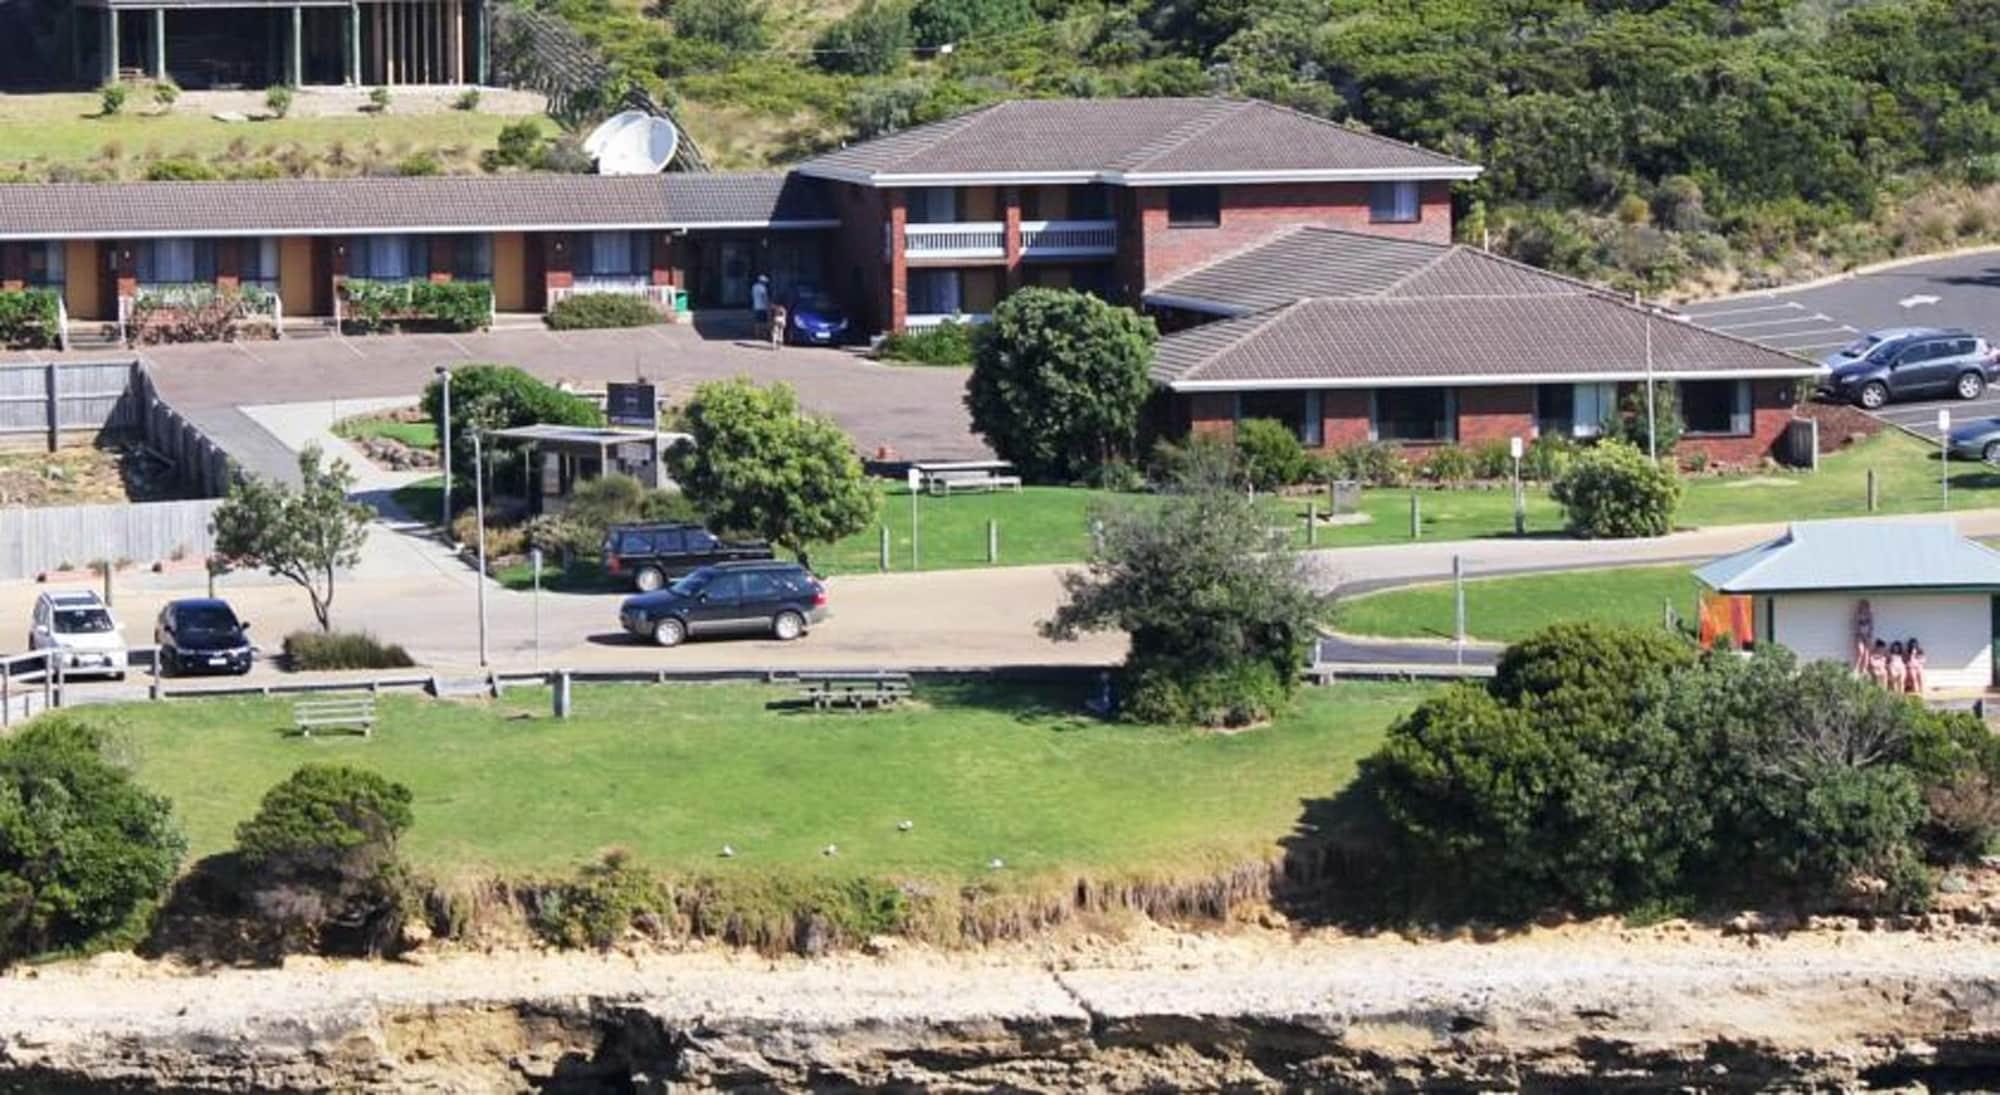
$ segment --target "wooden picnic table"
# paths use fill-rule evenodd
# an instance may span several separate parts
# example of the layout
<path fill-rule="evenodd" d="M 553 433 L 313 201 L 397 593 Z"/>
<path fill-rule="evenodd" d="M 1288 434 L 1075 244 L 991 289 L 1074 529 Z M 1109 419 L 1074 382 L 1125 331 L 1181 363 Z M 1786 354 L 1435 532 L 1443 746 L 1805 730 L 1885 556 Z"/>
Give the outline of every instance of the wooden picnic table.
<path fill-rule="evenodd" d="M 817 710 L 841 705 L 854 708 L 894 706 L 911 694 L 912 684 L 910 674 L 898 672 L 871 672 L 849 673 L 814 672 L 798 674 L 801 697 L 810 701 Z"/>
<path fill-rule="evenodd" d="M 912 463 L 911 468 L 916 472 L 923 487 L 929 493 L 948 496 L 953 490 L 994 490 L 1002 488 L 1022 489 L 1022 480 L 1018 475 L 1008 474 L 1014 468 L 1010 461 L 999 460 L 963 461 Z"/>

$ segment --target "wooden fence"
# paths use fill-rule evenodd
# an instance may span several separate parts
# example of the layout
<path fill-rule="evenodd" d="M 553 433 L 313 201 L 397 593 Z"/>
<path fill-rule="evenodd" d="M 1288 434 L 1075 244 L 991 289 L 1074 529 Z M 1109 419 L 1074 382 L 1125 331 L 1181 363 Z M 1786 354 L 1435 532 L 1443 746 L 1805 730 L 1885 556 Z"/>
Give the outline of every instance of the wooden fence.
<path fill-rule="evenodd" d="M 147 446 L 170 463 L 177 484 L 186 491 L 208 498 L 218 498 L 226 495 L 236 472 L 226 450 L 160 398 L 150 375 L 142 365 L 133 372 L 134 403 Z"/>
<path fill-rule="evenodd" d="M 91 439 L 105 432 L 139 433 L 143 417 L 137 378 L 141 371 L 137 360 L 128 358 L 102 361 L 55 361 L 0 364 L 0 444 L 44 446 L 52 451 L 65 440 Z"/>
<path fill-rule="evenodd" d="M 214 548 L 210 522 L 221 500 L 212 498 L 178 501 L 0 510 L 0 579 L 30 578 L 45 571 L 79 569 L 97 560 L 143 564 L 176 559 L 204 559 Z"/>

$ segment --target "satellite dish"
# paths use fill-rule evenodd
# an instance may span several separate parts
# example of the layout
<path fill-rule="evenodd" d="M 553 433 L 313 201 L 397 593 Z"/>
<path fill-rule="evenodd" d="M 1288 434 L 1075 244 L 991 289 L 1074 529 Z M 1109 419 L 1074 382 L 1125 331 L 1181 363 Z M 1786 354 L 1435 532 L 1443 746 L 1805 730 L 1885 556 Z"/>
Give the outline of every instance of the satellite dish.
<path fill-rule="evenodd" d="M 586 138 L 582 149 L 596 160 L 599 174 L 608 175 L 657 174 L 664 170 L 675 154 L 679 139 L 678 129 L 669 120 L 639 111 L 627 111 L 616 115 L 599 126 Z"/>

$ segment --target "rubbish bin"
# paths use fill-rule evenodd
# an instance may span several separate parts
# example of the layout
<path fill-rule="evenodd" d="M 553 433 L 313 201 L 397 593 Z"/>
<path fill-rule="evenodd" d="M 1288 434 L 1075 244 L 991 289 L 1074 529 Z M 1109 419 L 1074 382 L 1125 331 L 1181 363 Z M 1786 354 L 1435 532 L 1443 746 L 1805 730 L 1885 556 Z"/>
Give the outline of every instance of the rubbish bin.
<path fill-rule="evenodd" d="M 670 304 L 675 321 L 684 321 L 689 313 L 689 307 L 687 291 L 683 288 L 676 287 L 671 290 Z"/>

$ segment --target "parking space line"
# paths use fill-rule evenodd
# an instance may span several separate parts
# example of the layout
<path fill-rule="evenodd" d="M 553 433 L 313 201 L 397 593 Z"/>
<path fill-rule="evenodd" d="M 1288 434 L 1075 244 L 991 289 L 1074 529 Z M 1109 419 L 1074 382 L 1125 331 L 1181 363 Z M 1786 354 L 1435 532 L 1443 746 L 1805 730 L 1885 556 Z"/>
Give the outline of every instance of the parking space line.
<path fill-rule="evenodd" d="M 464 359 L 472 359 L 477 356 L 454 336 L 446 333 L 445 338 L 453 347 L 455 347 Z"/>
<path fill-rule="evenodd" d="M 1852 335 L 1856 333 L 1852 328 L 1837 326 L 1815 328 L 1804 330 L 1772 332 L 1751 336 L 1763 340 L 1792 340 L 1825 336 Z M 1847 341 L 1853 341 L 1850 337 Z"/>
<path fill-rule="evenodd" d="M 1837 341 L 1819 342 L 1796 345 L 1775 346 L 1771 347 L 1793 352 L 1838 348 L 1848 344 L 1849 340 L 1835 340 Z"/>
<path fill-rule="evenodd" d="M 335 336 L 334 341 L 357 357 L 365 359 L 367 355 L 357 347 L 353 345 L 351 340 L 345 337 L 339 336 Z"/>
<path fill-rule="evenodd" d="M 1733 332 L 1756 328 L 1781 326 L 1805 323 L 1837 323 L 1831 316 L 1815 313 L 1810 315 L 1732 324 L 1715 329 Z"/>
<path fill-rule="evenodd" d="M 1797 301 L 1786 301 L 1781 303 L 1748 308 L 1732 309 L 1724 309 L 1708 312 L 1686 311 L 1683 313 L 1695 319 L 1705 319 L 1720 316 L 1747 314 L 1777 310 L 1803 310 L 1805 306 Z"/>

